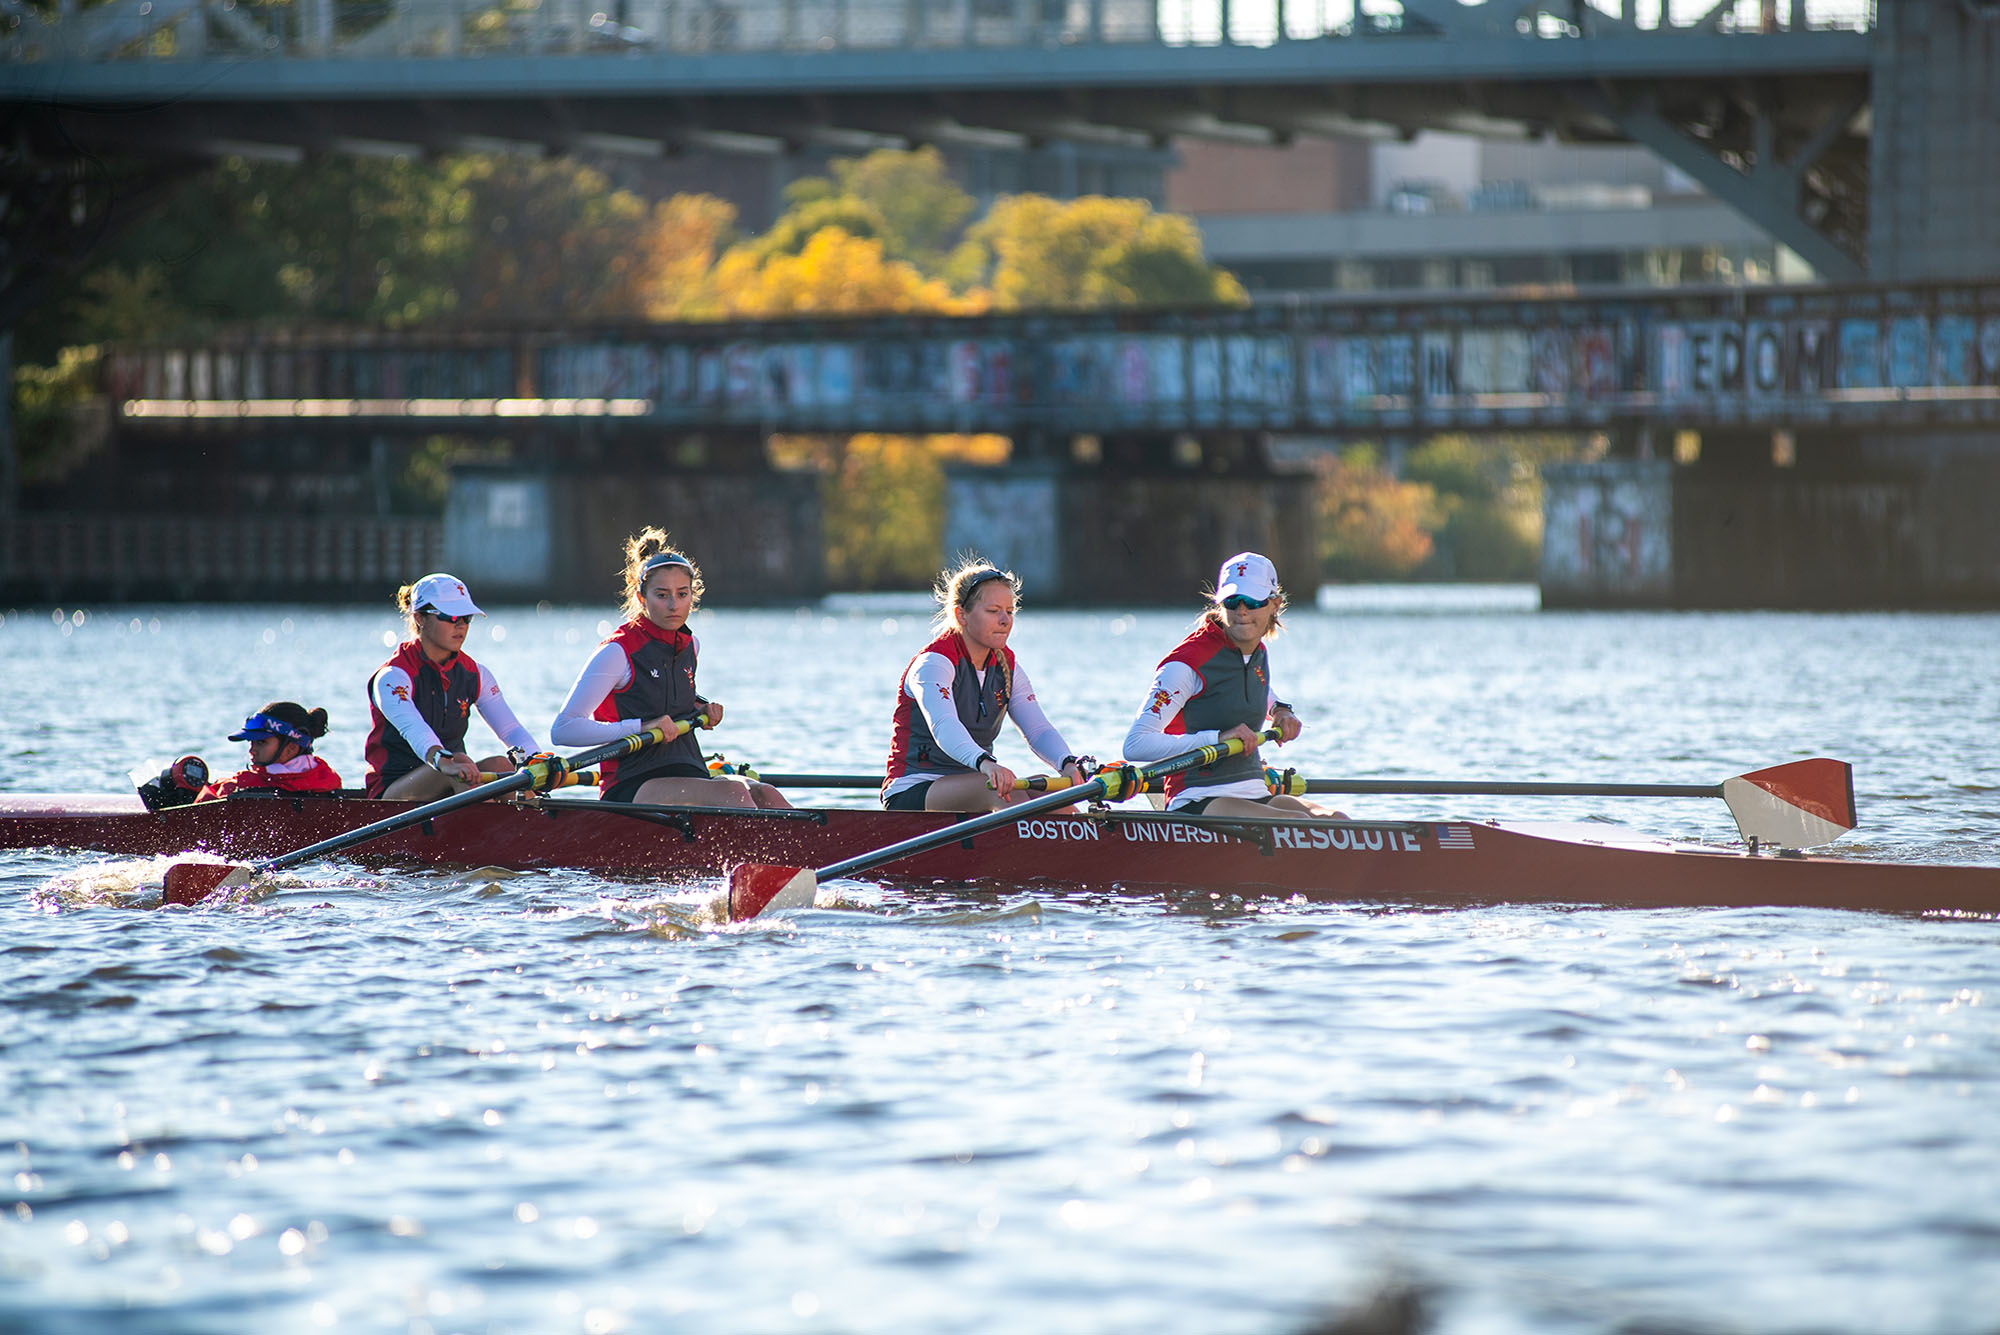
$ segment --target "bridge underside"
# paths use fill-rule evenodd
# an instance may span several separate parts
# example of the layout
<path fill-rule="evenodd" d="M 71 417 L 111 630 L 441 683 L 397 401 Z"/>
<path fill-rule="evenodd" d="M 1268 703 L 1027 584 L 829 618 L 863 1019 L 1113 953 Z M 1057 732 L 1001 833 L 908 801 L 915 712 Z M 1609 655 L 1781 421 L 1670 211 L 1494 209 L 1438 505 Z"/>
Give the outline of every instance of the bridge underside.
<path fill-rule="evenodd" d="M 1278 41 L 1271 45 L 1183 45 L 1067 34 L 1055 45 L 862 47 L 647 51 L 510 55 L 287 56 L 281 59 L 54 62 L 0 67 L 0 140 L 18 162 L 205 160 L 232 154 L 288 159 L 335 153 L 423 155 L 495 150 L 670 155 L 692 150 L 784 154 L 810 147 L 846 151 L 921 143 L 1024 149 L 1059 141 L 1156 148 L 1184 136 L 1271 146 L 1308 134 L 1403 139 L 1428 130 L 1589 143 L 1641 143 L 1688 172 L 1833 279 L 1861 278 L 1868 253 L 1873 35 L 1846 31 L 1716 32 L 1716 14 L 1690 29 L 1639 29 L 1592 8 L 1582 29 L 1561 25 L 1577 6 L 1410 0 L 1395 34 Z"/>

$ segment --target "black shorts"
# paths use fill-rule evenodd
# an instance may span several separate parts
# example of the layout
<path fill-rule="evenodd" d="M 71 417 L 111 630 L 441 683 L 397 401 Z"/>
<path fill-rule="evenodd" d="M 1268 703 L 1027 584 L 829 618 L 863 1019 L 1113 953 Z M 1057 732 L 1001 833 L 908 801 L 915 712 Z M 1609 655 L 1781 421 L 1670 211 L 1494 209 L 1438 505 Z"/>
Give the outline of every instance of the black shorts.
<path fill-rule="evenodd" d="M 638 789 L 653 778 L 710 778 L 706 766 L 700 766 L 687 762 L 677 762 L 662 769 L 650 771 L 633 777 L 618 779 L 611 787 L 600 790 L 600 801 L 634 802 Z"/>
<path fill-rule="evenodd" d="M 885 809 L 899 811 L 921 811 L 926 810 L 927 795 L 935 780 L 914 785 L 882 800 Z"/>
<path fill-rule="evenodd" d="M 1196 799 L 1183 805 L 1169 809 L 1167 814 L 1184 815 L 1204 815 L 1208 807 L 1214 801 L 1219 799 L 1217 795 Z M 1260 798 L 1223 798 L 1219 800 L 1229 800 L 1249 801 L 1267 805 L 1271 800 L 1271 796 Z"/>

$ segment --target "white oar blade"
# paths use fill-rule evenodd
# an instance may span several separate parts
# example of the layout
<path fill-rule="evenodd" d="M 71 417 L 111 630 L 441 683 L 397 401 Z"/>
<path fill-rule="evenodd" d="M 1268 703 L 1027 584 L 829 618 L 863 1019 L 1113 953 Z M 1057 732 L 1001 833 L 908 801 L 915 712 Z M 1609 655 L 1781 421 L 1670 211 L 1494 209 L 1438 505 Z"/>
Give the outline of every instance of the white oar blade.
<path fill-rule="evenodd" d="M 1785 764 L 1724 780 L 1722 794 L 1745 840 L 1781 848 L 1808 848 L 1830 843 L 1857 824 L 1852 791 L 1851 766 L 1841 761 L 1820 758 Z"/>
<path fill-rule="evenodd" d="M 728 916 L 731 921 L 746 921 L 768 913 L 813 906 L 817 879 L 811 869 L 755 864 L 742 864 L 732 869 L 729 876 Z"/>

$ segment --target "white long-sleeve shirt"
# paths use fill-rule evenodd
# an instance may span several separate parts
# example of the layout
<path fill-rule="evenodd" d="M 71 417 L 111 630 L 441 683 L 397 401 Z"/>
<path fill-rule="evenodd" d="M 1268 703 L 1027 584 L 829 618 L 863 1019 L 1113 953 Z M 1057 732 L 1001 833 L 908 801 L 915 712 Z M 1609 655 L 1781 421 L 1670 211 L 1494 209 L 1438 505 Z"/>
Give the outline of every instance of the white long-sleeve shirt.
<path fill-rule="evenodd" d="M 373 702 L 385 720 L 399 732 L 420 760 L 443 743 L 419 712 L 414 702 L 415 689 L 411 677 L 403 668 L 393 665 L 382 668 L 376 675 L 372 690 Z M 532 736 L 513 713 L 489 667 L 479 664 L 480 683 L 474 706 L 504 746 L 534 752 L 540 749 Z"/>
<path fill-rule="evenodd" d="M 628 686 L 631 678 L 630 658 L 621 644 L 612 642 L 601 645 L 583 667 L 551 726 L 552 744 L 565 747 L 588 747 L 616 741 L 639 731 L 644 719 L 608 721 L 595 718 L 595 712 L 610 695 Z M 695 656 L 699 657 L 699 637 L 689 636 Z"/>
<path fill-rule="evenodd" d="M 949 697 L 956 669 L 950 660 L 935 651 L 919 654 L 907 670 L 899 688 L 916 706 L 940 749 L 967 768 L 976 770 L 985 752 L 966 729 Z M 1031 680 L 1018 658 L 1013 667 L 1007 715 L 1023 735 L 1031 750 L 1053 770 L 1059 770 L 1063 759 L 1071 753 L 1063 737 L 1039 706 Z M 909 773 L 888 781 L 883 792 L 885 797 L 937 780 L 935 773 Z"/>
<path fill-rule="evenodd" d="M 1175 733 L 1167 732 L 1167 725 L 1179 715 L 1185 704 L 1203 689 L 1200 674 L 1186 662 L 1168 660 L 1157 670 L 1144 705 L 1138 712 L 1122 746 L 1125 759 L 1140 764 L 1156 763 L 1221 741 L 1220 730 Z M 1175 809 L 1204 798 L 1219 797 L 1264 798 L 1271 792 L 1260 776 L 1200 787 L 1190 785 L 1173 798 L 1168 809 Z M 1277 702 L 1277 696 L 1267 681 L 1266 719 Z"/>

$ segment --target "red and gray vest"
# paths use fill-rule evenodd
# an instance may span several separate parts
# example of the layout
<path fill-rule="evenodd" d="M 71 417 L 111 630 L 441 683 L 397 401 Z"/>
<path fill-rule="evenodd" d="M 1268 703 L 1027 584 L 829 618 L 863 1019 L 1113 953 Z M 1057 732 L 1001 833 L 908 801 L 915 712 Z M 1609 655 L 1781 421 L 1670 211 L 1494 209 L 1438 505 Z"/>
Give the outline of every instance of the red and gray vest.
<path fill-rule="evenodd" d="M 611 723 L 627 719 L 647 720 L 664 715 L 678 721 L 699 715 L 704 703 L 696 693 L 696 649 L 693 635 L 684 628 L 666 632 L 646 618 L 625 622 L 601 643 L 619 645 L 628 659 L 629 683 L 607 696 L 594 712 L 594 718 Z M 706 766 L 693 730 L 677 738 L 621 760 L 606 760 L 600 765 L 602 789 L 607 790 L 620 779 L 649 778 L 676 765 L 691 765 L 706 774 Z"/>
<path fill-rule="evenodd" d="M 962 634 L 950 630 L 919 652 L 905 668 L 898 691 L 886 775 L 889 780 L 911 774 L 949 775 L 975 772 L 943 749 L 933 735 L 923 713 L 906 688 L 910 669 L 924 654 L 937 653 L 952 663 L 954 674 L 947 701 L 980 749 L 989 754 L 1007 714 L 1015 659 L 1009 647 L 989 656 L 985 670 L 974 669 Z"/>
<path fill-rule="evenodd" d="M 479 666 L 462 651 L 443 664 L 431 662 L 417 640 L 402 642 L 394 656 L 372 673 L 367 687 L 372 726 L 364 749 L 368 770 L 364 786 L 368 797 L 379 797 L 387 786 L 405 774 L 423 767 L 423 760 L 374 704 L 375 683 L 382 671 L 392 667 L 401 668 L 413 682 L 413 705 L 440 740 L 452 753 L 463 752 L 470 711 L 478 697 L 481 676 Z"/>
<path fill-rule="evenodd" d="M 1222 628 L 1206 620 L 1162 661 L 1160 667 L 1176 661 L 1194 669 L 1201 679 L 1201 688 L 1165 726 L 1166 733 L 1224 732 L 1238 724 L 1261 730 L 1266 717 L 1269 694 L 1269 676 L 1265 646 L 1261 643 L 1246 660 Z M 1262 777 L 1260 762 L 1248 754 L 1238 754 L 1202 768 L 1167 777 L 1164 788 L 1170 799 L 1189 786 L 1204 787 Z"/>

